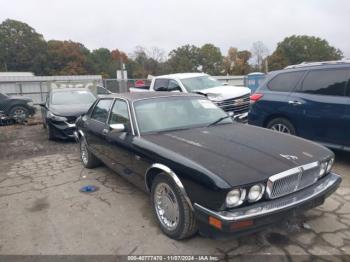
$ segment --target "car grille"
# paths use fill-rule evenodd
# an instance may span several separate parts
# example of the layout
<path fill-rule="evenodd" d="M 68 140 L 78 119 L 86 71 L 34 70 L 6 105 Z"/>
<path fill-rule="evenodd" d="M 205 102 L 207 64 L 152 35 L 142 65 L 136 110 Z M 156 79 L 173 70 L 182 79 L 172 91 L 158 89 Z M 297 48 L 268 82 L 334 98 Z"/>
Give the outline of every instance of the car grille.
<path fill-rule="evenodd" d="M 216 104 L 217 105 L 225 111 L 228 112 L 234 112 L 235 115 L 237 115 L 245 113 L 249 111 L 250 103 L 250 101 L 249 94 L 242 96 L 237 98 L 220 101 L 215 102 Z"/>
<path fill-rule="evenodd" d="M 317 181 L 320 169 L 319 162 L 315 162 L 308 164 L 288 170 L 270 177 L 267 183 L 267 193 L 268 197 L 272 199 L 276 198 L 295 192 L 313 184 Z"/>
<path fill-rule="evenodd" d="M 74 124 L 77 118 L 78 117 L 73 116 L 69 116 L 68 118 L 67 116 L 67 122 L 70 124 Z"/>

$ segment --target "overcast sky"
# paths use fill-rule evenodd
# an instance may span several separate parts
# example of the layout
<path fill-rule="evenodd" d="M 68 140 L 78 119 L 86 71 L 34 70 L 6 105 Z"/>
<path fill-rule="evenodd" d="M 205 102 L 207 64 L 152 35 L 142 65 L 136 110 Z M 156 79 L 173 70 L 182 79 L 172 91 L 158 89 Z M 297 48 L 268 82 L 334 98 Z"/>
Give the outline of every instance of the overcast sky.
<path fill-rule="evenodd" d="M 167 52 L 181 45 L 188 44 L 194 44 L 200 46 L 205 43 L 212 43 L 220 48 L 224 55 L 230 46 L 250 50 L 253 42 L 260 40 L 268 47 L 271 53 L 275 48 L 277 43 L 287 36 L 295 34 L 304 34 L 317 36 L 328 40 L 330 44 L 342 50 L 346 57 L 350 58 L 350 0 L 305 0 L 301 1 L 291 0 L 189 0 L 126 0 L 122 1 L 110 0 L 0 0 L 0 21 L 10 18 L 25 22 L 44 35 L 45 39 L 69 40 L 81 42 L 90 49 L 105 47 L 112 49 L 117 48 L 129 53 L 138 45 L 149 48 L 155 46 L 163 49 Z"/>

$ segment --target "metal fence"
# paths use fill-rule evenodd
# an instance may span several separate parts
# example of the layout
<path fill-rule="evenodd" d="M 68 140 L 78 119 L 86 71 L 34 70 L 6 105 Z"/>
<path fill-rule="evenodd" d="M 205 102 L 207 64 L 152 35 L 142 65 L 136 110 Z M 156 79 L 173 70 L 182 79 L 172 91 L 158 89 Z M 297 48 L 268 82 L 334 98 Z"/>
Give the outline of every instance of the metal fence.
<path fill-rule="evenodd" d="M 20 77 L 13 78 L 7 77 L 0 77 L 0 92 L 10 95 L 16 95 L 30 97 L 36 105 L 37 104 L 45 101 L 48 91 L 52 88 L 89 88 L 93 92 L 97 94 L 97 86 L 102 84 L 102 79 L 100 76 L 96 77 L 92 76 L 79 76 L 81 77 L 73 76 L 67 76 L 65 81 L 63 76 L 56 77 L 63 80 L 56 80 L 52 77 L 33 77 L 24 79 Z M 36 79 L 41 81 L 35 81 Z"/>

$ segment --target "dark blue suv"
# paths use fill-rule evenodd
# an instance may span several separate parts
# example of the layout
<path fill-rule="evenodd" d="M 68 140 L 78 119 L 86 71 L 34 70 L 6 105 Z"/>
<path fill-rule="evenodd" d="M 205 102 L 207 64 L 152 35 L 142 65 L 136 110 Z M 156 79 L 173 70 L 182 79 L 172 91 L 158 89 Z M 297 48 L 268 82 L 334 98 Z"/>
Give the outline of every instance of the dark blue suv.
<path fill-rule="evenodd" d="M 315 63 L 303 63 L 298 65 L 290 66 L 285 69 L 269 73 L 266 79 L 254 94 L 251 95 L 251 110 L 248 116 L 248 120 L 249 124 L 255 125 L 268 128 L 282 132 L 296 135 L 319 142 L 331 148 L 340 149 L 350 151 L 350 61 L 344 61 L 323 62 Z"/>

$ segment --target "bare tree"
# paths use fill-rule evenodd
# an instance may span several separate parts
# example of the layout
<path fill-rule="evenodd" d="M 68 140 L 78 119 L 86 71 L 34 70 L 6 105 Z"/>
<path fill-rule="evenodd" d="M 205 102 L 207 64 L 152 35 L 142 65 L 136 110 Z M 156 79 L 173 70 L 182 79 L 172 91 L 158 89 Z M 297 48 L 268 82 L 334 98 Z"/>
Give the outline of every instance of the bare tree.
<path fill-rule="evenodd" d="M 258 41 L 253 43 L 251 51 L 252 54 L 256 64 L 259 70 L 261 71 L 264 66 L 263 63 L 264 63 L 264 59 L 269 55 L 269 51 L 262 41 Z"/>

